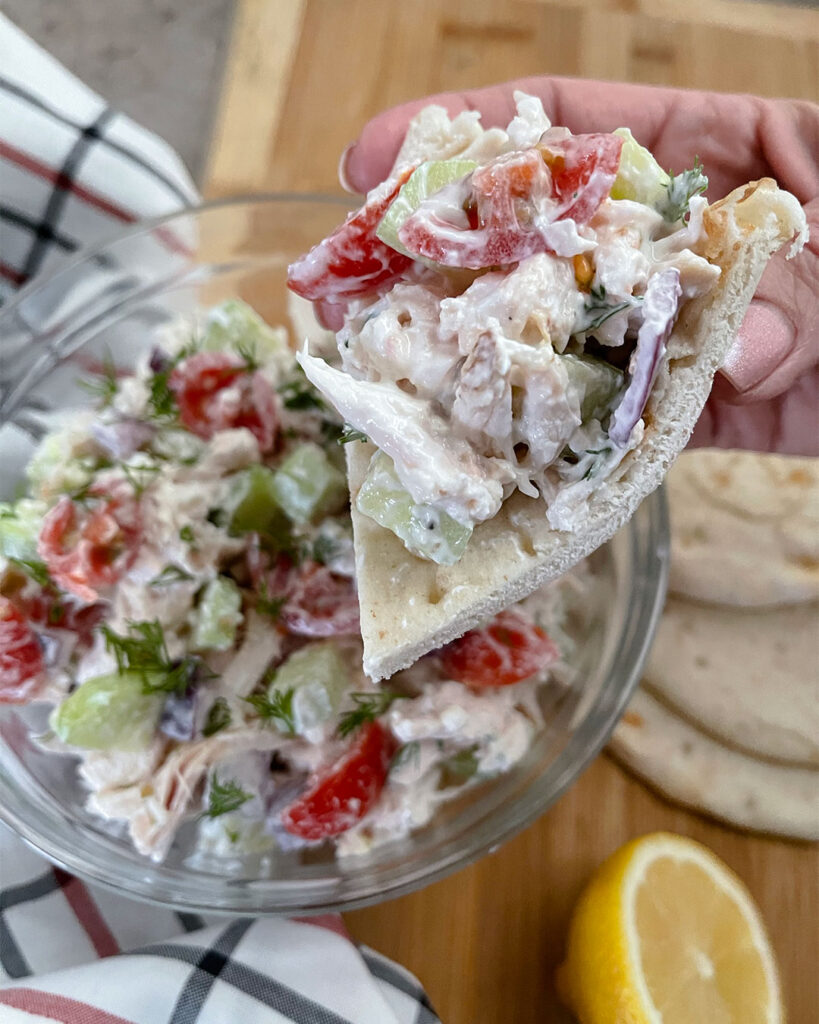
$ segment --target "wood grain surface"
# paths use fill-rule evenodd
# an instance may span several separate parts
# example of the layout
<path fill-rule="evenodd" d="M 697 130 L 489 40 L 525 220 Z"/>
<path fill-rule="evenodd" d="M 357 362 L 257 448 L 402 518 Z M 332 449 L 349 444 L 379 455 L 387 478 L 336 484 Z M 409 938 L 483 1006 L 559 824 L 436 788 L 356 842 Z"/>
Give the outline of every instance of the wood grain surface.
<path fill-rule="evenodd" d="M 436 91 L 483 85 L 527 74 L 549 73 L 819 99 L 819 14 L 814 10 L 731 0 L 566 0 L 447 0 L 240 0 L 210 155 L 206 191 L 211 196 L 278 190 L 339 192 L 336 170 L 339 154 L 368 118 L 387 106 Z M 553 972 L 561 957 L 570 909 L 590 872 L 623 841 L 646 832 L 668 828 L 704 842 L 736 869 L 760 904 L 780 960 L 791 1024 L 813 1024 L 819 1017 L 819 853 L 816 847 L 745 835 L 668 805 L 604 756 L 597 759 L 565 797 L 534 825 L 490 857 L 419 893 L 345 916 L 353 936 L 405 964 L 422 980 L 445 1024 L 530 1024 L 568 1020 L 554 993 Z"/>

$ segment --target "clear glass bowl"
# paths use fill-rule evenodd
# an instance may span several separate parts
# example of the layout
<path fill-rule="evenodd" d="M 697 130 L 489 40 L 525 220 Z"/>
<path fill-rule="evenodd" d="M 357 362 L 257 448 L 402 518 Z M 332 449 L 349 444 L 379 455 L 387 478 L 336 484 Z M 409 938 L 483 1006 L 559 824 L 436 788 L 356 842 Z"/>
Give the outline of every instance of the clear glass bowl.
<path fill-rule="evenodd" d="M 143 899 L 188 910 L 251 914 L 349 909 L 406 893 L 467 865 L 530 824 L 560 796 L 602 748 L 638 681 L 664 599 L 668 553 L 668 528 L 664 499 L 659 492 L 645 501 L 628 527 L 594 557 L 598 585 L 592 614 L 576 625 L 582 662 L 578 685 L 562 691 L 548 709 L 549 722 L 522 763 L 509 773 L 471 789 L 442 807 L 427 828 L 363 856 L 337 861 L 325 854 L 282 853 L 270 861 L 189 862 L 183 836 L 161 865 L 137 855 L 123 835 L 84 811 L 84 793 L 71 760 L 41 751 L 28 737 L 45 723 L 45 707 L 4 708 L 0 714 L 0 818 L 55 863 L 85 879 Z M 285 194 L 268 198 L 215 203 L 142 226 L 74 259 L 49 278 L 26 289 L 0 315 L 0 500 L 14 496 L 26 463 L 51 414 L 87 404 L 89 398 L 77 382 L 109 353 L 126 369 L 152 344 L 157 331 L 181 314 L 239 295 L 272 324 L 287 323 L 285 266 L 344 218 L 344 200 Z"/>

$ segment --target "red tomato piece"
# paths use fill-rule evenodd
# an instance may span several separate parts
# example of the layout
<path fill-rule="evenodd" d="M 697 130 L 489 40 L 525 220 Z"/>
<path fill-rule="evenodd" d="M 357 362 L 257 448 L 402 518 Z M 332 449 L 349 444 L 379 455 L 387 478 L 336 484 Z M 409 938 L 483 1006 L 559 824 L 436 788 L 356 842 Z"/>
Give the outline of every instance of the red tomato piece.
<path fill-rule="evenodd" d="M 32 699 L 45 681 L 43 674 L 44 663 L 42 649 L 35 634 L 19 609 L 6 598 L 0 596 L 0 703 L 21 704 Z"/>
<path fill-rule="evenodd" d="M 345 222 L 330 235 L 288 268 L 288 287 L 304 298 L 323 301 L 324 306 L 366 294 L 397 280 L 411 264 L 411 259 L 392 248 L 378 238 L 376 230 L 387 209 L 414 168 L 410 168 L 398 176 L 387 180 L 370 192 L 363 207 L 348 216 Z"/>
<path fill-rule="evenodd" d="M 55 583 L 88 604 L 98 599 L 97 588 L 115 584 L 134 562 L 143 535 L 137 499 L 123 486 L 115 495 L 104 495 L 91 489 L 86 504 L 80 504 L 65 496 L 45 515 L 38 542 L 38 551 Z"/>
<path fill-rule="evenodd" d="M 255 436 L 262 452 L 272 450 L 278 427 L 278 417 L 274 393 L 270 384 L 261 373 L 249 371 L 238 355 L 224 352 L 199 352 L 183 361 L 171 371 L 167 384 L 178 402 L 180 418 L 186 428 L 203 439 L 210 439 L 219 430 L 242 427 L 249 429 Z"/>
<path fill-rule="evenodd" d="M 559 219 L 572 218 L 579 224 L 587 223 L 610 192 L 618 169 L 622 141 L 618 136 L 603 134 L 565 136 L 558 130 L 547 131 L 535 148 L 503 155 L 475 170 L 466 183 L 472 190 L 465 198 L 455 189 L 426 198 L 398 231 L 401 242 L 413 254 L 446 266 L 474 269 L 513 264 L 537 253 L 550 251 L 541 229 Z"/>
<path fill-rule="evenodd" d="M 474 688 L 498 687 L 514 684 L 528 678 L 559 659 L 559 653 L 554 643 L 544 631 L 517 611 L 509 610 L 500 613 L 486 628 L 470 631 L 443 649 L 440 654 L 443 671 L 448 677 Z"/>
<path fill-rule="evenodd" d="M 618 136 L 606 133 L 585 134 L 563 137 L 553 129 L 543 134 L 537 148 L 552 172 L 553 195 L 561 205 L 560 219 L 570 218 L 581 224 L 587 223 L 610 193 L 618 171 L 623 140 Z"/>
<path fill-rule="evenodd" d="M 282 812 L 282 824 L 286 831 L 305 839 L 315 841 L 339 835 L 359 822 L 377 801 L 386 780 L 390 763 L 398 745 L 391 733 L 377 721 L 363 725 L 349 751 L 325 772 L 317 777 L 308 790 Z"/>
<path fill-rule="evenodd" d="M 358 635 L 360 631 L 359 606 L 354 581 L 350 578 L 335 575 L 325 566 L 315 562 L 305 562 L 300 566 L 287 601 L 282 610 L 281 619 L 287 630 L 294 634 L 310 637 L 322 637 L 342 635 Z"/>

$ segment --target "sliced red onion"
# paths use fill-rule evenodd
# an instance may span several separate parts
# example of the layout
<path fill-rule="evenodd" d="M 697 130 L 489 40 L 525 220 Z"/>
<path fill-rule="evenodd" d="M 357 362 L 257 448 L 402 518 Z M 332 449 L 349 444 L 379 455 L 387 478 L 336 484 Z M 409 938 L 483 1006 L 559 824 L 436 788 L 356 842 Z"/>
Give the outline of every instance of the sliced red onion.
<path fill-rule="evenodd" d="M 172 361 L 165 351 L 158 347 L 154 347 L 151 352 L 149 360 L 149 368 L 154 373 L 159 373 L 168 370 L 172 367 Z"/>
<path fill-rule="evenodd" d="M 92 427 L 93 436 L 100 446 L 112 457 L 116 459 L 127 459 L 153 438 L 155 430 L 152 425 L 143 421 L 127 419 L 112 423 L 94 423 Z"/>
<path fill-rule="evenodd" d="M 168 737 L 180 741 L 187 741 L 193 739 L 195 728 L 196 694 L 192 689 L 183 694 L 172 694 L 168 696 L 164 704 L 159 724 L 159 730 Z"/>
<path fill-rule="evenodd" d="M 642 305 L 642 323 L 639 329 L 636 346 L 629 363 L 629 383 L 620 403 L 614 411 L 609 431 L 609 437 L 616 446 L 625 447 L 634 427 L 641 417 L 665 351 L 667 342 L 674 326 L 682 294 L 679 269 L 668 268 L 655 275 L 649 280 Z"/>

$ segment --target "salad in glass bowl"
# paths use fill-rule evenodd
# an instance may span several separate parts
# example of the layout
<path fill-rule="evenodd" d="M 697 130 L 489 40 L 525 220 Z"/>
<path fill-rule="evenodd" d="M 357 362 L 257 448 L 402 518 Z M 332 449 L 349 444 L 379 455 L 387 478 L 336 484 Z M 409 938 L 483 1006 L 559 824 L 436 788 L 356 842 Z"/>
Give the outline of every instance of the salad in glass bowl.
<path fill-rule="evenodd" d="M 54 705 L 37 743 L 51 752 L 77 756 L 90 813 L 124 825 L 138 853 L 162 860 L 183 821 L 197 820 L 196 851 L 224 857 L 332 842 L 338 855 L 358 854 L 428 823 L 437 806 L 465 786 L 507 771 L 525 755 L 543 722 L 542 700 L 552 688 L 571 684 L 571 641 L 563 627 L 569 611 L 587 599 L 589 567 L 545 588 L 382 684 L 373 684 L 363 673 L 344 447 L 362 437 L 340 421 L 299 369 L 285 327 L 270 327 L 241 301 L 230 300 L 166 329 L 132 374 L 122 375 L 105 359 L 85 377 L 92 404 L 45 435 L 27 466 L 27 494 L 0 509 L 0 702 Z"/>

